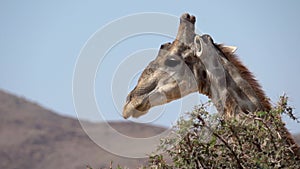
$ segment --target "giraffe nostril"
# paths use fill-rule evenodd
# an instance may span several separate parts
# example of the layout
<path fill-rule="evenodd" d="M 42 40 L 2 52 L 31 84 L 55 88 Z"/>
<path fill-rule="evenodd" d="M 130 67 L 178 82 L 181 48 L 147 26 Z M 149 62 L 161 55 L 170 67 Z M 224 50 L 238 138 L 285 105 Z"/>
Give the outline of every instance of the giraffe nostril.
<path fill-rule="evenodd" d="M 127 103 L 131 101 L 132 97 L 132 94 L 130 94 L 126 97 L 126 101 Z"/>

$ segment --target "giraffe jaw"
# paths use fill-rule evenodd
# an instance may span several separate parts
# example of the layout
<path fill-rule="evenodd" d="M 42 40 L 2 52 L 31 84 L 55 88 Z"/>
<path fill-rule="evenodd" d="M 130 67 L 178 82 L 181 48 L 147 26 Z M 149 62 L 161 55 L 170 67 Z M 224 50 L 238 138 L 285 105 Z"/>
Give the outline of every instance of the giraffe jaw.
<path fill-rule="evenodd" d="M 196 85 L 191 86 L 189 81 L 188 82 L 184 80 L 178 83 L 175 81 L 171 82 L 161 85 L 159 84 L 150 92 L 142 95 L 136 96 L 128 100 L 124 107 L 123 112 L 123 117 L 126 119 L 130 117 L 137 118 L 147 113 L 152 107 L 162 105 L 181 98 L 191 93 L 198 91 L 198 89 Z M 131 93 L 136 92 L 134 91 L 138 89 L 134 89 Z"/>
<path fill-rule="evenodd" d="M 149 111 L 149 109 L 144 111 L 140 111 L 136 109 L 136 106 L 135 106 L 130 102 L 128 103 L 124 106 L 123 113 L 123 118 L 126 119 L 132 116 L 132 117 L 137 118 L 145 114 Z"/>
<path fill-rule="evenodd" d="M 132 116 L 132 117 L 137 118 L 147 113 L 148 113 L 149 109 L 155 106 L 162 105 L 176 99 L 181 97 L 178 97 L 177 95 L 179 94 L 174 94 L 174 88 L 176 91 L 177 84 L 175 83 L 170 83 L 172 84 L 167 84 L 162 86 L 158 86 L 150 92 L 142 95 L 136 96 L 135 96 L 129 100 L 127 102 L 124 107 L 123 112 L 123 117 L 126 119 Z M 134 92 L 135 90 L 131 91 Z M 175 97 L 174 96 L 177 96 L 175 99 Z"/>

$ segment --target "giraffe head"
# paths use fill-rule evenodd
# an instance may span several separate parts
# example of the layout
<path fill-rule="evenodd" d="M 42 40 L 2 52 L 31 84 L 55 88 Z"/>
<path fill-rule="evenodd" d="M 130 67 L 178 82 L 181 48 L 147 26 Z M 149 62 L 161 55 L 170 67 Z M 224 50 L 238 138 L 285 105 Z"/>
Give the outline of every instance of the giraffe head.
<path fill-rule="evenodd" d="M 126 104 L 123 111 L 123 117 L 127 118 L 131 116 L 134 117 L 138 117 L 148 112 L 149 108 L 159 105 L 161 105 L 180 98 L 190 93 L 198 91 L 197 84 L 191 71 L 189 67 L 185 63 L 184 57 L 189 54 L 190 49 L 179 41 L 175 41 L 172 43 L 167 43 L 161 46 L 157 58 L 148 65 L 144 70 L 141 75 L 135 88 L 131 91 L 127 97 Z"/>
<path fill-rule="evenodd" d="M 183 14 L 180 19 L 180 23 L 178 33 L 175 40 L 171 43 L 168 43 L 161 45 L 158 55 L 144 70 L 139 79 L 137 84 L 127 97 L 123 112 L 123 118 L 134 117 L 138 117 L 147 113 L 150 108 L 158 105 L 162 105 L 169 102 L 183 97 L 191 93 L 199 91 L 201 93 L 208 95 L 210 94 L 208 75 L 206 68 L 201 60 L 200 56 L 204 55 L 204 61 L 211 63 L 220 64 L 211 60 L 212 58 L 216 58 L 221 54 L 210 36 L 206 35 L 200 36 L 195 34 L 195 17 L 188 14 Z M 215 57 L 205 57 L 210 55 L 218 55 Z"/>
<path fill-rule="evenodd" d="M 178 99 L 188 94 L 198 90 L 196 82 L 189 67 L 185 63 L 185 58 L 192 54 L 191 47 L 195 33 L 195 17 L 188 14 L 183 14 L 180 19 L 180 23 L 176 39 L 173 43 L 166 43 L 162 45 L 155 60 L 150 63 L 144 70 L 138 81 L 138 83 L 135 88 L 131 91 L 127 97 L 123 112 L 123 118 L 134 117 L 138 117 L 148 112 L 151 107 L 164 104 L 176 99 Z"/>

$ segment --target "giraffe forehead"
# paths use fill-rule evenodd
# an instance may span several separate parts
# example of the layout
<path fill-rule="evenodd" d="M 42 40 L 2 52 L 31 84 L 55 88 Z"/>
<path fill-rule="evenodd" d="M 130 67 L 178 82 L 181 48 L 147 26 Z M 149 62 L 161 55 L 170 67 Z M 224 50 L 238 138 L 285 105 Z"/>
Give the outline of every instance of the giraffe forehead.
<path fill-rule="evenodd" d="M 178 48 L 174 47 L 167 50 L 165 49 L 161 49 L 160 53 L 159 51 L 159 54 L 155 60 L 153 64 L 158 63 L 161 61 L 163 61 L 169 58 L 183 58 L 181 57 L 182 53 L 183 52 L 180 52 Z"/>

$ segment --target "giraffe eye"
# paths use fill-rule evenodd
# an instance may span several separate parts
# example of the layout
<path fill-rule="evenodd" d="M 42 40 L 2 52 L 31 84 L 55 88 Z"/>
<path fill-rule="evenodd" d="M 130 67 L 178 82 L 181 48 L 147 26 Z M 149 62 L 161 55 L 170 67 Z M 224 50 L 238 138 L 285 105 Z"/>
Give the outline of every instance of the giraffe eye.
<path fill-rule="evenodd" d="M 173 67 L 177 66 L 180 62 L 181 61 L 174 58 L 170 58 L 166 60 L 165 63 L 166 66 Z"/>

